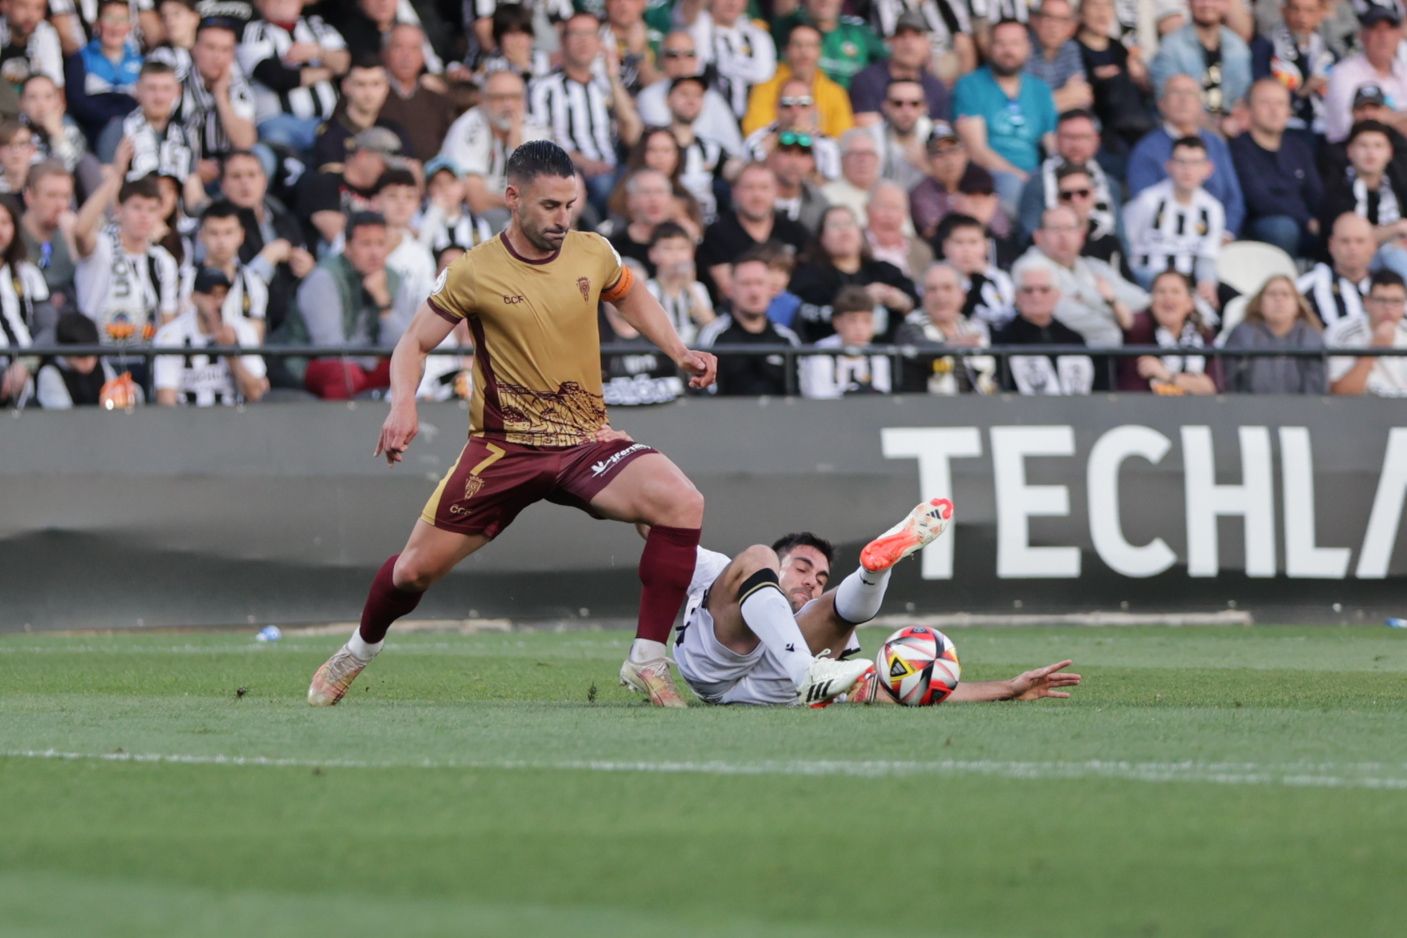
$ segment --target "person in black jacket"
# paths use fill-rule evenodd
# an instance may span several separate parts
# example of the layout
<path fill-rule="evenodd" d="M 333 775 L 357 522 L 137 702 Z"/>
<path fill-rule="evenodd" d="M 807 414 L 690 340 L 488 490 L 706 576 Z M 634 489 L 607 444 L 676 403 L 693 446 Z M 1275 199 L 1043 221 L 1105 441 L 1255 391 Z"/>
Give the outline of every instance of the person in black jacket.
<path fill-rule="evenodd" d="M 762 254 L 749 251 L 733 262 L 730 286 L 731 312 L 714 320 L 700 330 L 697 341 L 699 349 L 742 344 L 800 346 L 800 341 L 794 332 L 769 320 L 766 314 L 774 293 L 767 262 Z M 715 394 L 735 396 L 783 396 L 793 386 L 797 369 L 781 355 L 755 356 L 725 355 L 719 355 Z"/>
<path fill-rule="evenodd" d="M 1372 223 L 1379 246 L 1375 255 L 1375 266 L 1387 267 L 1407 277 L 1407 181 L 1392 169 L 1394 153 L 1388 126 L 1376 121 L 1359 121 L 1351 128 L 1347 141 L 1348 169 L 1341 175 L 1326 181 L 1326 191 L 1320 210 L 1320 230 L 1329 231 L 1337 218 L 1347 212 L 1358 214 Z"/>
<path fill-rule="evenodd" d="M 796 321 L 802 340 L 816 342 L 834 333 L 830 321 L 832 300 L 842 287 L 852 285 L 865 286 L 877 306 L 876 341 L 883 343 L 918 304 L 918 297 L 912 281 L 892 264 L 874 259 L 869 252 L 858 220 L 852 208 L 837 205 L 828 207 L 821 217 L 816 237 L 793 275 L 788 289 L 803 302 Z"/>
<path fill-rule="evenodd" d="M 1248 96 L 1250 123 L 1248 131 L 1228 142 L 1238 173 L 1246 207 L 1245 233 L 1248 237 L 1278 246 L 1293 257 L 1309 254 L 1320 233 L 1319 221 L 1313 215 L 1322 198 L 1323 188 L 1309 140 L 1301 133 L 1287 131 L 1291 110 L 1290 92 L 1277 78 L 1263 78 L 1254 83 Z"/>
<path fill-rule="evenodd" d="M 225 160 L 221 182 L 222 195 L 237 207 L 245 237 L 239 252 L 239 260 L 267 282 L 269 290 L 266 327 L 269 333 L 277 332 L 300 280 L 313 269 L 317 261 L 307 249 L 301 223 L 281 203 L 267 194 L 268 181 L 260 160 L 250 151 L 234 151 Z"/>
<path fill-rule="evenodd" d="M 1036 255 L 1027 255 L 1017 262 L 1012 272 L 1016 287 L 1016 318 L 992 336 L 992 344 L 999 347 L 1024 345 L 1085 346 L 1083 337 L 1054 319 L 1054 313 L 1060 297 L 1058 276 L 1050 261 Z M 1088 355 L 1058 355 L 1035 354 L 1005 356 L 1000 367 L 1002 389 L 1026 395 L 1082 395 L 1094 390 L 1107 390 L 1109 386 L 1107 363 L 1098 363 Z"/>

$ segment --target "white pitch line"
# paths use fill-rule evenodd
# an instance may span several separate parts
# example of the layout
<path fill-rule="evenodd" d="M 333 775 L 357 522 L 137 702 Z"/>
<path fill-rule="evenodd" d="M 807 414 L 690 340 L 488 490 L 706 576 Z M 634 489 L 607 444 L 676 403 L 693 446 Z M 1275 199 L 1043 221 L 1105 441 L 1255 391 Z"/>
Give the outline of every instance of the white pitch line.
<path fill-rule="evenodd" d="M 251 767 L 342 769 L 384 769 L 407 768 L 466 770 L 519 770 L 755 776 L 760 775 L 867 778 L 958 775 L 976 775 L 1021 780 L 1070 780 L 1097 778 L 1156 783 L 1184 782 L 1229 785 L 1264 785 L 1299 788 L 1407 790 L 1407 775 L 1343 775 L 1343 769 L 1357 768 L 1380 772 L 1393 768 L 1375 762 L 1355 765 L 1297 763 L 1285 764 L 1121 761 L 1025 762 L 993 760 L 875 761 L 848 762 L 807 760 L 742 762 L 700 761 L 529 760 L 421 760 L 381 761 L 341 759 L 310 759 L 249 755 L 111 752 L 103 753 L 65 751 L 52 749 L 0 750 L 0 758 Z"/>

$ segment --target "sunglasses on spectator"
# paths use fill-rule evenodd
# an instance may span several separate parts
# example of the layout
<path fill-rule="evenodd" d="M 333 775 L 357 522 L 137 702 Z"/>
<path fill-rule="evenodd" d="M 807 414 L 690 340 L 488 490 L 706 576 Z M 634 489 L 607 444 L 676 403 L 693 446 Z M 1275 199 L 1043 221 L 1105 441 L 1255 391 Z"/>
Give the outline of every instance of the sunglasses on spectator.
<path fill-rule="evenodd" d="M 665 50 L 664 55 L 665 59 L 675 59 L 694 58 L 697 53 L 693 50 Z"/>
<path fill-rule="evenodd" d="M 1060 190 L 1058 196 L 1059 200 L 1063 202 L 1070 202 L 1076 199 L 1085 199 L 1091 197 L 1093 193 L 1092 189 L 1088 188 L 1072 189 Z"/>
<path fill-rule="evenodd" d="M 782 147 L 792 147 L 807 150 L 811 150 L 813 143 L 813 137 L 809 134 L 790 131 L 785 131 L 779 135 L 779 145 Z"/>
<path fill-rule="evenodd" d="M 798 107 L 809 107 L 813 105 L 813 98 L 809 96 L 799 96 L 795 97 L 780 97 L 778 106 L 787 108 Z"/>

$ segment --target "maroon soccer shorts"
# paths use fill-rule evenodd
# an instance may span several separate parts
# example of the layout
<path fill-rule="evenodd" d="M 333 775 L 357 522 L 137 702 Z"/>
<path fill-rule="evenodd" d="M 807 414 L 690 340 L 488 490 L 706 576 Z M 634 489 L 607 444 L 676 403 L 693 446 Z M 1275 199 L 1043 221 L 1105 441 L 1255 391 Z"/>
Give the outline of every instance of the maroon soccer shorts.
<path fill-rule="evenodd" d="M 590 511 L 588 502 L 618 476 L 621 469 L 640 456 L 658 451 L 648 445 L 627 441 L 607 443 L 594 442 L 560 449 L 541 448 L 475 437 L 469 441 L 453 467 L 440 482 L 421 513 L 422 520 L 441 529 L 462 534 L 495 537 L 527 506 L 541 499 Z"/>

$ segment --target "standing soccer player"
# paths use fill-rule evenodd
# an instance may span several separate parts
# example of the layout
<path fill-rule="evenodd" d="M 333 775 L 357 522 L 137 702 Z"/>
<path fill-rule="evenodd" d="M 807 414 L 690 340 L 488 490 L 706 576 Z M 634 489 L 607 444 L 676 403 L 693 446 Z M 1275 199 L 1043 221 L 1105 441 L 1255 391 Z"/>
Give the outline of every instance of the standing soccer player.
<path fill-rule="evenodd" d="M 564 150 L 547 140 L 520 145 L 507 161 L 505 198 L 512 220 L 499 237 L 479 245 L 444 270 L 393 351 L 391 366 L 392 405 L 375 452 L 399 463 L 418 430 L 415 397 L 427 355 L 462 321 L 468 322 L 476 348 L 469 442 L 427 503 L 402 552 L 389 558 L 375 575 L 357 632 L 314 674 L 307 698 L 315 707 L 335 704 L 380 649 L 391 623 L 415 609 L 424 591 L 505 529 L 522 509 L 540 500 L 578 507 L 598 517 L 652 526 L 638 567 L 642 586 L 637 635 L 619 675 L 658 706 L 684 707 L 670 678 L 664 645 L 691 581 L 703 514 L 704 498 L 668 458 L 646 445 L 620 439 L 608 426 L 602 392 L 597 311 L 601 299 L 613 303 L 625 319 L 689 375 L 692 387 L 705 388 L 715 381 L 715 356 L 686 348 L 660 306 L 602 236 L 570 230 L 579 194 L 575 168 Z"/>

